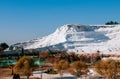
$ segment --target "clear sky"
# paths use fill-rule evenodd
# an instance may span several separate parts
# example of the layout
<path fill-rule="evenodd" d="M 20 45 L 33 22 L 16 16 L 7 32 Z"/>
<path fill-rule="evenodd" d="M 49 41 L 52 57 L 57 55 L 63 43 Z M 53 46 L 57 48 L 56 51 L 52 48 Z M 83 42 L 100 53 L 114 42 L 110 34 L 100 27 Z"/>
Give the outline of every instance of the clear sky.
<path fill-rule="evenodd" d="M 61 26 L 65 24 L 103 24 L 107 21 L 111 20 L 120 22 L 120 0 L 0 0 L 0 42 L 6 42 L 9 44 L 13 44 L 13 43 L 25 41 L 33 39 L 39 37 L 45 36 L 55 31 L 56 28 Z"/>

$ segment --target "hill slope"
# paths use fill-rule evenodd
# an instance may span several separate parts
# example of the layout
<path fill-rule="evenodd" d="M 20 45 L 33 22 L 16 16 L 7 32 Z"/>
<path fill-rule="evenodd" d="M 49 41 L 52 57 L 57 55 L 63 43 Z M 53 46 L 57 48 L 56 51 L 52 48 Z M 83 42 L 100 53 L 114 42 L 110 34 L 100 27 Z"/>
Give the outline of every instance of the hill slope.
<path fill-rule="evenodd" d="M 66 25 L 65 25 L 59 28 L 53 33 L 47 36 L 40 38 L 35 39 L 25 42 L 17 44 L 14 45 L 17 46 L 22 46 L 26 49 L 33 49 L 45 47 L 51 46 L 55 48 L 62 49 L 64 49 L 61 47 L 63 47 L 68 51 L 72 51 L 80 53 L 80 52 L 87 53 L 93 53 L 97 51 L 98 50 L 102 52 L 103 53 L 119 53 L 120 51 L 120 25 L 78 25 L 68 24 Z"/>

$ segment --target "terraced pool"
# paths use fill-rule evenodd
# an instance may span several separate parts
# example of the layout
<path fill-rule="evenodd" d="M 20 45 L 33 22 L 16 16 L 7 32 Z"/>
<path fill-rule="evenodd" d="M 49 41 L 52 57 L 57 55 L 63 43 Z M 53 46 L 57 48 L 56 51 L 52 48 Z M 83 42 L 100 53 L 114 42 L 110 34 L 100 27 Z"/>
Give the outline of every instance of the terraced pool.
<path fill-rule="evenodd" d="M 18 60 L 18 58 L 16 57 L 0 57 L 0 67 L 7 67 L 7 66 L 16 64 L 16 63 Z M 44 63 L 44 61 L 39 59 L 40 58 L 33 58 L 34 62 L 34 64 L 39 65 L 43 65 Z"/>

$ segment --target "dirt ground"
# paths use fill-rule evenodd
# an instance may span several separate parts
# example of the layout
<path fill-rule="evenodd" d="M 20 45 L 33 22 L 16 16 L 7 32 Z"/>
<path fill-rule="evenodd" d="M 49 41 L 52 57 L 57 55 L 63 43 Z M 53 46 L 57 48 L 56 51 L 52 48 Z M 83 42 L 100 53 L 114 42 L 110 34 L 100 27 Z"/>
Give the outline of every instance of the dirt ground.
<path fill-rule="evenodd" d="M 8 77 L 12 76 L 11 73 L 11 69 L 9 68 L 0 68 L 0 79 L 3 77 Z M 42 79 L 40 78 L 29 78 L 32 79 Z M 26 78 L 21 78 L 24 79 L 28 79 Z"/>
<path fill-rule="evenodd" d="M 11 69 L 7 68 L 0 68 L 0 78 L 3 77 L 7 77 L 11 76 Z"/>

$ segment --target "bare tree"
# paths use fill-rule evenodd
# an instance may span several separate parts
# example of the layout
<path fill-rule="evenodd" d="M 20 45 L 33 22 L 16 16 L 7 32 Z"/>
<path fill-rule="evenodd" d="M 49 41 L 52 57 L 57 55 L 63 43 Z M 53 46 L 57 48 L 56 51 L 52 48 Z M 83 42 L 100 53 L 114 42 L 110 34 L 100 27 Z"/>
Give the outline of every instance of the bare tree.
<path fill-rule="evenodd" d="M 14 67 L 14 73 L 24 75 L 28 76 L 27 77 L 27 79 L 29 79 L 30 74 L 31 75 L 33 64 L 33 59 L 29 57 L 23 56 L 23 57 L 19 59 L 19 60 Z"/>
<path fill-rule="evenodd" d="M 72 74 L 78 77 L 81 77 L 81 75 L 86 75 L 88 71 L 88 67 L 87 66 L 84 62 L 80 61 L 76 61 L 72 63 L 70 69 L 69 70 L 71 73 Z"/>
<path fill-rule="evenodd" d="M 94 67 L 95 67 L 96 72 L 103 76 L 104 76 L 108 79 L 117 79 L 117 76 L 120 72 L 120 62 L 115 60 L 109 59 L 107 60 L 102 60 L 97 63 L 96 63 Z"/>
<path fill-rule="evenodd" d="M 40 53 L 39 58 L 42 59 L 47 59 L 45 58 L 49 57 L 49 55 L 50 55 L 48 51 L 44 51 Z"/>
<path fill-rule="evenodd" d="M 56 71 L 60 73 L 61 79 L 62 79 L 62 78 L 64 71 L 64 70 L 68 69 L 69 65 L 67 61 L 63 60 L 59 61 L 57 64 L 56 62 L 55 69 L 58 70 Z"/>

